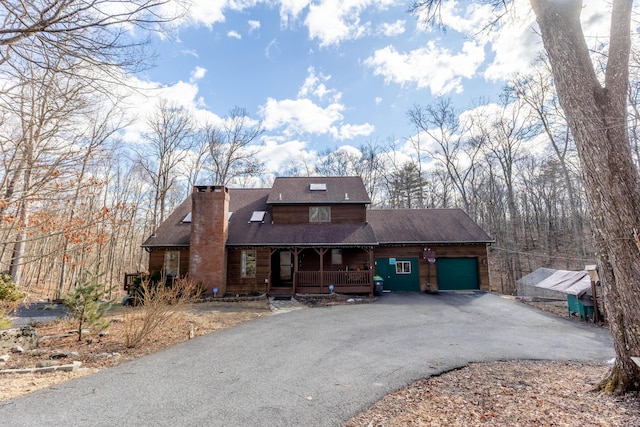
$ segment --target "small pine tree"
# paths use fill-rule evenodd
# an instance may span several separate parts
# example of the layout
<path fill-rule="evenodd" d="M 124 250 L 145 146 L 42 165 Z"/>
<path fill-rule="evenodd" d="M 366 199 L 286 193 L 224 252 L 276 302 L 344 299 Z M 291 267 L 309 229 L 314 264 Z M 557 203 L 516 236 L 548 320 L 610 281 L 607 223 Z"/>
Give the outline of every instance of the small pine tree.
<path fill-rule="evenodd" d="M 18 305 L 20 300 L 24 298 L 26 295 L 12 280 L 9 274 L 4 273 L 0 273 L 0 329 L 4 329 L 11 326 L 11 322 L 8 316 Z"/>
<path fill-rule="evenodd" d="M 88 326 L 95 331 L 101 331 L 105 329 L 109 326 L 109 322 L 103 320 L 102 317 L 111 306 L 111 302 L 104 303 L 102 300 L 108 291 L 103 284 L 99 280 L 99 275 L 85 271 L 80 277 L 74 289 L 65 295 L 65 299 L 64 306 L 69 312 L 72 319 L 74 319 L 78 327 L 78 341 L 82 341 L 82 331 L 84 326 Z"/>

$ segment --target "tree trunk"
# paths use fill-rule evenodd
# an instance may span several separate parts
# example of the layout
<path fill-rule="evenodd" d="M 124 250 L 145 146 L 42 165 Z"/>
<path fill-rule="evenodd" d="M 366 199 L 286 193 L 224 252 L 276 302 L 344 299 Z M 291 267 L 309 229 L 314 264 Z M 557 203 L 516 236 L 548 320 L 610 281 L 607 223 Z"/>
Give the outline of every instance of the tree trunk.
<path fill-rule="evenodd" d="M 551 0 L 530 0 L 540 27 L 545 48 L 550 58 L 559 99 L 574 137 L 585 178 L 585 186 L 592 219 L 592 227 L 599 256 L 599 272 L 603 286 L 607 313 L 617 358 L 609 377 L 601 386 L 605 391 L 617 393 L 640 389 L 640 370 L 630 358 L 640 354 L 640 256 L 632 238 L 633 228 L 638 227 L 637 214 L 640 210 L 639 174 L 633 164 L 626 124 L 626 109 L 630 36 L 630 21 L 632 0 L 614 0 L 609 51 L 604 88 L 597 79 L 581 27 L 580 16 L 582 0 L 555 1 Z"/>

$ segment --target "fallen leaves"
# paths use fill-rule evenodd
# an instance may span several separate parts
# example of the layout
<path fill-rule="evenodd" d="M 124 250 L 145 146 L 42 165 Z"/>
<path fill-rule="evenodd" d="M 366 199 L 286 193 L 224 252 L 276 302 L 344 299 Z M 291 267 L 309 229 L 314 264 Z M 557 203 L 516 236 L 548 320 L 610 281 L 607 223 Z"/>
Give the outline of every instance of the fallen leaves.
<path fill-rule="evenodd" d="M 609 366 L 599 364 L 552 362 L 510 361 L 472 364 L 464 368 L 419 381 L 386 397 L 346 423 L 346 427 L 367 426 L 566 426 L 582 425 L 610 427 L 640 425 L 640 401 L 636 395 L 621 399 L 593 391 L 594 386 L 607 373 Z"/>

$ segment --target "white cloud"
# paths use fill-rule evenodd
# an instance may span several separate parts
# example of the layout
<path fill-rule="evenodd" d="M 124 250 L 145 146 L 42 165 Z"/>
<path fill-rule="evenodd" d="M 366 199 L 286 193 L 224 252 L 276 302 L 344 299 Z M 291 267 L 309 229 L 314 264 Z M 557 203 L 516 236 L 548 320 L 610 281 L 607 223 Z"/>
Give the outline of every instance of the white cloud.
<path fill-rule="evenodd" d="M 237 32 L 232 30 L 227 33 L 227 36 L 230 38 L 234 38 L 239 40 L 243 37 Z"/>
<path fill-rule="evenodd" d="M 201 67 L 196 67 L 190 74 L 189 82 L 179 81 L 171 85 L 163 85 L 157 82 L 140 80 L 136 78 L 129 77 L 127 83 L 113 88 L 113 93 L 119 97 L 123 98 L 122 106 L 126 113 L 126 118 L 130 123 L 123 132 L 123 141 L 136 143 L 141 141 L 141 136 L 147 129 L 147 119 L 154 111 L 160 100 L 165 100 L 170 104 L 178 105 L 187 109 L 192 113 L 195 120 L 200 124 L 220 122 L 221 118 L 207 109 L 199 93 L 198 79 L 202 78 L 207 70 Z"/>
<path fill-rule="evenodd" d="M 299 16 L 304 9 L 311 3 L 311 0 L 280 0 L 280 13 L 281 25 L 288 28 L 290 21 L 296 21 Z"/>
<path fill-rule="evenodd" d="M 360 38 L 365 34 L 366 24 L 361 25 L 358 10 L 345 9 L 343 3 L 342 5 L 336 2 L 325 2 L 318 5 L 311 5 L 305 23 L 308 29 L 310 39 L 319 39 L 321 46 L 334 45 L 346 40 L 350 40 Z"/>
<path fill-rule="evenodd" d="M 194 82 L 203 78 L 205 75 L 207 71 L 205 68 L 197 66 L 191 73 L 191 77 L 189 81 Z"/>
<path fill-rule="evenodd" d="M 333 94 L 331 100 L 335 102 L 339 102 L 341 95 L 334 89 L 328 89 L 324 82 L 328 82 L 331 78 L 331 76 L 326 76 L 322 74 L 316 74 L 314 67 L 309 67 L 307 70 L 309 74 L 305 80 L 297 95 L 298 98 L 302 98 L 310 96 L 315 96 L 321 100 L 327 96 Z"/>
<path fill-rule="evenodd" d="M 337 128 L 333 128 L 331 132 L 334 138 L 341 140 L 346 140 L 353 139 L 359 136 L 367 136 L 372 134 L 375 130 L 375 126 L 368 123 L 361 125 L 356 125 L 348 124 L 341 126 Z"/>
<path fill-rule="evenodd" d="M 370 32 L 371 22 L 361 22 L 361 13 L 371 7 L 382 10 L 394 4 L 394 0 L 321 0 L 314 3 L 304 4 L 304 8 L 308 5 L 308 13 L 304 21 L 308 29 L 310 39 L 318 39 L 320 46 L 329 46 L 338 44 L 344 41 L 358 39 Z M 298 8 L 296 16 L 301 12 L 303 8 Z M 302 7 L 302 1 L 296 5 Z"/>
<path fill-rule="evenodd" d="M 227 6 L 227 1 L 225 0 L 220 1 L 202 0 L 193 0 L 191 3 L 189 8 L 188 21 L 197 25 L 199 24 L 211 28 L 214 24 L 226 21 L 225 20 L 224 10 Z"/>
<path fill-rule="evenodd" d="M 188 8 L 188 13 L 174 21 L 172 25 L 176 26 L 187 25 L 202 25 L 208 28 L 212 28 L 217 23 L 226 22 L 225 12 L 230 11 L 235 11 L 240 12 L 250 8 L 265 0 L 190 0 Z M 178 0 L 173 0 L 163 4 L 162 9 L 166 14 L 173 13 L 169 16 L 180 16 L 178 11 L 185 7 L 185 2 Z"/>
<path fill-rule="evenodd" d="M 516 73 L 526 73 L 531 69 L 531 65 L 543 49 L 542 41 L 539 36 L 532 28 L 536 26 L 535 17 L 531 11 L 528 0 L 524 0 L 528 8 L 524 8 L 524 4 L 515 4 L 514 13 L 504 20 L 499 30 L 488 34 L 487 42 L 495 55 L 491 63 L 487 65 L 484 76 L 487 80 L 496 81 L 506 81 Z M 517 0 L 517 3 L 523 3 L 523 0 Z"/>
<path fill-rule="evenodd" d="M 273 61 L 277 60 L 280 56 L 281 52 L 279 45 L 276 39 L 272 39 L 268 44 L 264 51 L 265 53 L 265 57 L 270 60 Z"/>
<path fill-rule="evenodd" d="M 252 32 L 257 30 L 260 29 L 261 25 L 261 22 L 256 20 L 250 20 L 248 21 L 249 29 L 249 33 L 253 33 Z"/>
<path fill-rule="evenodd" d="M 406 20 L 398 20 L 393 23 L 382 23 L 380 26 L 380 32 L 386 36 L 390 37 L 399 35 L 405 33 L 405 28 Z"/>
<path fill-rule="evenodd" d="M 449 29 L 474 39 L 479 46 L 487 46 L 494 54 L 483 73 L 484 78 L 491 81 L 506 81 L 516 73 L 525 74 L 531 69 L 531 65 L 544 49 L 538 33 L 536 21 L 528 0 L 515 0 L 510 9 L 510 13 L 500 21 L 499 27 L 492 27 L 494 31 L 486 31 L 487 26 L 496 17 L 490 5 L 482 5 L 472 2 L 464 6 L 456 0 L 443 3 L 440 12 L 443 21 Z M 591 1 L 584 4 L 581 14 L 584 31 L 593 48 L 599 43 L 607 40 L 610 22 L 610 2 L 599 2 Z M 464 51 L 452 55 L 457 56 L 464 55 Z M 451 32 L 445 37 L 452 37 Z"/>
<path fill-rule="evenodd" d="M 307 143 L 296 139 L 271 138 L 267 137 L 264 141 L 264 145 L 260 148 L 260 156 L 265 165 L 266 170 L 276 172 L 291 168 L 295 165 L 299 167 L 300 163 L 305 163 L 304 159 L 310 159 L 316 154 L 306 151 Z M 313 162 L 309 161 L 310 165 Z"/>
<path fill-rule="evenodd" d="M 540 52 L 544 50 L 535 18 L 529 7 L 529 0 L 517 0 L 514 10 L 517 14 L 510 15 L 510 19 L 506 20 L 499 31 L 495 32 L 491 40 L 491 48 L 495 53 L 495 58 L 488 66 L 484 74 L 485 78 L 495 81 L 508 79 L 515 73 L 526 74 L 531 68 L 532 62 L 536 60 Z M 584 4 L 581 14 L 581 19 L 585 35 L 590 48 L 599 49 L 599 44 L 608 40 L 610 25 L 610 2 L 597 2 L 591 1 Z"/>
<path fill-rule="evenodd" d="M 347 109 L 341 102 L 342 93 L 326 86 L 325 84 L 331 77 L 316 73 L 314 67 L 309 67 L 307 77 L 298 92 L 296 99 L 277 100 L 270 97 L 260 109 L 260 113 L 263 119 L 263 124 L 267 130 L 272 131 L 278 130 L 286 136 L 308 134 L 323 135 L 327 134 L 336 139 L 342 140 L 369 135 L 374 132 L 374 126 L 367 123 L 363 124 L 354 124 L 344 123 L 344 117 L 343 112 Z M 317 103 L 312 98 L 316 99 Z"/>
<path fill-rule="evenodd" d="M 440 95 L 455 91 L 462 92 L 462 78 L 470 78 L 474 76 L 478 68 L 484 60 L 484 52 L 483 47 L 471 41 L 465 42 L 461 51 L 455 54 L 444 48 L 436 46 L 434 42 L 430 40 L 425 48 L 416 49 L 407 53 L 401 53 L 391 46 L 378 50 L 370 57 L 365 60 L 365 65 L 374 69 L 374 74 L 383 76 L 387 83 L 396 83 L 402 85 L 413 84 L 420 88 L 429 88 L 433 94 Z"/>
<path fill-rule="evenodd" d="M 308 133 L 317 134 L 324 134 L 330 132 L 333 124 L 343 119 L 342 111 L 344 110 L 344 105 L 333 103 L 324 108 L 315 104 L 310 99 L 297 99 L 295 100 L 287 99 L 279 101 L 269 97 L 266 104 L 261 109 L 261 113 L 264 118 L 263 124 L 267 130 L 273 130 L 283 127 L 285 128 L 284 132 L 289 135 L 294 134 Z"/>
<path fill-rule="evenodd" d="M 182 54 L 185 55 L 191 56 L 195 58 L 199 58 L 199 55 L 197 51 L 192 49 L 186 49 L 181 51 Z"/>
<path fill-rule="evenodd" d="M 442 2 L 442 6 L 439 11 L 442 21 L 446 24 L 447 28 L 464 34 L 476 37 L 482 36 L 483 31 L 495 18 L 494 8 L 489 4 L 479 4 L 475 2 L 464 2 L 469 4 L 463 9 L 459 5 L 457 0 Z M 424 22 L 425 16 L 419 15 L 417 19 L 420 22 Z M 529 0 L 526 0 L 530 10 Z M 513 6 L 515 10 L 519 6 Z"/>
<path fill-rule="evenodd" d="M 380 104 L 383 100 L 381 97 L 375 97 L 374 101 L 376 106 Z"/>

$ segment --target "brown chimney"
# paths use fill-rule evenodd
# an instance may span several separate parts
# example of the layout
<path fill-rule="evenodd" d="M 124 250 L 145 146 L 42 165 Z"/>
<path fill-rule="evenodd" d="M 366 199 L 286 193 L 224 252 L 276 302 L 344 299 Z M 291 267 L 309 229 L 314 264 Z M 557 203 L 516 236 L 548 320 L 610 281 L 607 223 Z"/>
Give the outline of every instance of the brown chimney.
<path fill-rule="evenodd" d="M 228 237 L 229 192 L 225 186 L 195 186 L 192 196 L 192 216 L 190 238 L 189 276 L 192 281 L 202 284 L 207 291 L 207 296 L 212 296 L 214 288 L 218 288 L 217 297 L 225 295 L 227 280 L 227 257 L 226 244 Z"/>

